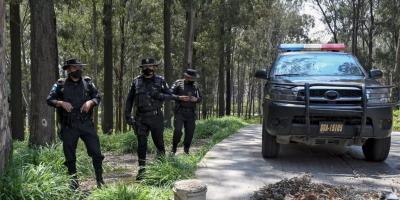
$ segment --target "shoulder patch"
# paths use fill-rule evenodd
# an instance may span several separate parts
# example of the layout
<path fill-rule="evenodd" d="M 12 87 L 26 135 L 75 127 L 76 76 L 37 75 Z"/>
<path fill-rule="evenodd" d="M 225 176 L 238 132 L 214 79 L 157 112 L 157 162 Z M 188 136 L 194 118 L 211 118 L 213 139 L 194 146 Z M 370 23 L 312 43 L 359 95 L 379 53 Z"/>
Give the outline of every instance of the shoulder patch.
<path fill-rule="evenodd" d="M 85 76 L 82 78 L 86 81 L 90 82 L 92 80 L 89 76 Z"/>
<path fill-rule="evenodd" d="M 164 77 L 160 75 L 155 75 L 155 78 L 164 80 Z"/>
<path fill-rule="evenodd" d="M 66 78 L 61 78 L 59 79 L 58 79 L 56 84 L 60 86 L 63 86 L 65 84 Z"/>
<path fill-rule="evenodd" d="M 143 76 L 141 75 L 136 76 L 134 79 L 138 79 Z"/>

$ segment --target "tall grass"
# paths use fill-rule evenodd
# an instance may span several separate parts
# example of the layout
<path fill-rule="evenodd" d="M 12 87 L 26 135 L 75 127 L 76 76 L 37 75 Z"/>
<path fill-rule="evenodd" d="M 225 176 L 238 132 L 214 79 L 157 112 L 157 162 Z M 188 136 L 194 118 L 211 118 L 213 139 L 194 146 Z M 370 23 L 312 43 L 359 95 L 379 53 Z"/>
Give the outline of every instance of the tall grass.
<path fill-rule="evenodd" d="M 193 154 L 189 155 L 182 155 L 175 157 L 167 157 L 149 164 L 146 170 L 144 178 L 142 182 L 147 185 L 166 187 L 170 187 L 178 180 L 193 178 L 198 164 L 208 151 L 216 144 L 228 137 L 247 124 L 243 120 L 233 117 L 226 117 L 222 118 L 216 118 L 205 121 L 200 121 L 196 130 L 195 140 L 202 139 L 208 139 L 208 142 L 200 148 L 200 150 Z"/>
<path fill-rule="evenodd" d="M 396 131 L 400 131 L 400 109 L 398 109 L 394 111 L 393 114 L 393 130 Z"/>
<path fill-rule="evenodd" d="M 151 199 L 170 199 L 172 196 L 171 186 L 175 181 L 183 179 L 193 178 L 199 162 L 210 148 L 239 129 L 247 124 L 243 120 L 232 117 L 221 118 L 198 121 L 197 127 L 193 143 L 200 141 L 208 141 L 196 153 L 189 155 L 182 155 L 174 157 L 167 157 L 153 162 L 148 165 L 142 184 L 122 183 L 110 185 L 100 190 L 95 190 L 86 198 L 90 200 L 97 199 L 101 200 L 104 199 L 139 199 L 144 200 Z M 61 143 L 46 147 L 35 149 L 29 148 L 26 141 L 24 142 L 15 142 L 14 145 L 13 157 L 10 166 L 4 175 L 0 177 L 0 200 L 39 199 L 75 199 L 73 192 L 69 187 L 70 179 L 63 164 L 64 160 Z M 132 132 L 111 135 L 99 134 L 103 152 L 130 153 L 135 152 L 137 148 L 137 142 L 136 137 Z M 87 154 L 83 143 L 80 141 L 77 152 L 77 162 L 78 174 L 81 179 L 94 178 L 94 174 L 91 159 Z M 167 149 L 171 146 L 173 134 L 171 128 L 165 131 L 164 139 Z M 149 152 L 155 152 L 155 147 L 149 136 Z M 115 170 L 111 166 L 104 165 L 105 173 Z"/>
<path fill-rule="evenodd" d="M 147 200 L 167 200 L 171 199 L 172 191 L 168 188 L 163 188 L 148 186 L 137 184 L 125 185 L 120 183 L 118 184 L 111 185 L 106 188 L 100 190 L 96 190 L 91 193 L 91 195 L 86 199 L 91 200 Z"/>

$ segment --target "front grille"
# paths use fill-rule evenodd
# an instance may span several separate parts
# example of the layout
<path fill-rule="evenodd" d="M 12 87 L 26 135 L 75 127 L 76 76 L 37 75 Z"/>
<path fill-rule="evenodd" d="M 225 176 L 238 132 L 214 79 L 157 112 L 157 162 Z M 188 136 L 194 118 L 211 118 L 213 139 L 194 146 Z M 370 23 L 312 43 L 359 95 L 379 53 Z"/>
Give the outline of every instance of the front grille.
<path fill-rule="evenodd" d="M 319 116 L 310 116 L 310 124 L 313 125 L 319 125 L 320 120 L 321 121 L 324 121 L 343 122 L 345 126 L 346 125 L 361 125 L 361 121 L 362 121 L 361 117 L 344 117 L 346 116 L 341 117 L 337 117 Z M 299 124 L 306 124 L 305 116 L 295 116 L 292 121 L 292 123 Z M 367 118 L 366 121 L 366 125 L 372 125 L 372 121 L 371 118 Z"/>
<path fill-rule="evenodd" d="M 362 102 L 362 90 L 356 89 L 332 89 L 328 88 L 324 89 L 312 89 L 311 87 L 310 92 L 310 103 L 313 104 L 330 104 L 351 105 L 360 105 Z M 305 90 L 299 90 L 297 97 L 298 101 L 304 101 L 305 99 Z M 328 99 L 325 94 L 329 91 L 333 91 L 337 92 L 337 97 L 334 99 Z"/>
<path fill-rule="evenodd" d="M 360 90 L 341 89 L 340 89 L 338 90 L 334 90 L 337 91 L 340 97 L 362 97 L 362 91 Z M 310 89 L 310 97 L 324 97 L 325 93 L 328 91 L 333 90 L 331 89 Z M 300 90 L 298 93 L 298 96 L 302 96 L 303 97 L 305 96 L 305 92 L 304 90 Z"/>

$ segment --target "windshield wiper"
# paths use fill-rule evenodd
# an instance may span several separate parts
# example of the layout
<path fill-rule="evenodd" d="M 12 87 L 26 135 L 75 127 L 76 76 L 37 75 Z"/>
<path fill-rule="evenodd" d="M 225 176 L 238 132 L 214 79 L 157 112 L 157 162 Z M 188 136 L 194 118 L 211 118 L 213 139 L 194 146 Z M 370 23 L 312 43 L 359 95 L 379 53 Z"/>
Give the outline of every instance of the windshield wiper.
<path fill-rule="evenodd" d="M 307 75 L 305 74 L 299 74 L 293 73 L 290 73 L 286 74 L 277 74 L 273 76 L 298 76 Z"/>

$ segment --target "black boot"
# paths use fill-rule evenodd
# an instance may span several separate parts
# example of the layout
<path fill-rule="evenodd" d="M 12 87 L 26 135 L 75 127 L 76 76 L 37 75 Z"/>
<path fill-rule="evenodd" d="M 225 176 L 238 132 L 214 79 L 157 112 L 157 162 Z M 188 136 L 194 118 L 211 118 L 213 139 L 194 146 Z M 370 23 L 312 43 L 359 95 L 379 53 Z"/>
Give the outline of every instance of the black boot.
<path fill-rule="evenodd" d="M 105 183 L 103 179 L 102 173 L 102 169 L 99 170 L 96 170 L 95 175 L 96 173 L 96 178 L 97 186 L 99 189 L 102 188 L 103 185 L 104 187 Z"/>
<path fill-rule="evenodd" d="M 139 170 L 138 171 L 138 175 L 137 173 L 136 180 L 139 181 L 140 181 L 144 178 L 145 168 L 144 166 L 140 166 Z"/>
<path fill-rule="evenodd" d="M 185 146 L 184 150 L 185 154 L 187 154 L 188 156 L 189 152 L 189 148 L 186 148 Z"/>
<path fill-rule="evenodd" d="M 74 174 L 73 176 L 72 174 L 70 188 L 75 191 L 79 188 L 79 183 L 78 178 L 76 174 Z"/>
<path fill-rule="evenodd" d="M 103 179 L 102 178 L 100 179 L 96 179 L 97 183 L 97 188 L 100 189 L 105 185 L 105 183 Z"/>

